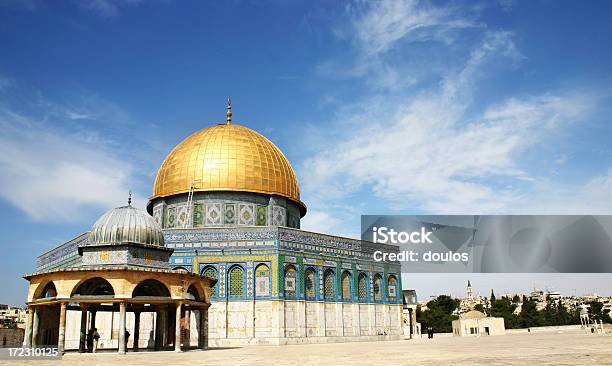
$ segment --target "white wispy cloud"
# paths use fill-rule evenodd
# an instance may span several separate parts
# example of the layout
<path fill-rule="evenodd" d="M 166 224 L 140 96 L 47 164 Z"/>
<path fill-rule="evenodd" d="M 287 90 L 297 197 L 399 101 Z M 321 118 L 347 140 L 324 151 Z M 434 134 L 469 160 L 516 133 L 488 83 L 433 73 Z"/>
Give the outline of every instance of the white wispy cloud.
<path fill-rule="evenodd" d="M 33 220 L 59 222 L 79 222 L 88 209 L 100 210 L 118 206 L 124 204 L 129 190 L 136 188 L 135 200 L 141 208 L 146 202 L 146 198 L 138 193 L 139 184 L 136 177 L 139 173 L 132 162 L 126 161 L 134 154 L 126 153 L 122 157 L 122 149 L 117 149 L 119 142 L 110 143 L 107 139 L 98 138 L 96 133 L 84 134 L 81 130 L 68 126 L 65 121 L 84 118 L 87 116 L 70 108 L 46 101 L 34 103 L 35 109 L 27 112 L 17 111 L 9 106 L 0 103 L 0 127 L 3 132 L 0 136 L 0 197 L 25 213 Z M 106 124 L 112 124 L 114 120 L 106 120 Z M 124 150 L 128 151 L 133 146 L 126 146 Z"/>
<path fill-rule="evenodd" d="M 479 84 L 493 63 L 518 64 L 524 57 L 515 45 L 513 32 L 488 29 L 482 25 L 480 43 L 465 46 L 467 57 L 448 64 L 437 85 L 409 94 L 405 85 L 392 92 L 378 90 L 340 109 L 334 120 L 326 123 L 326 139 L 317 140 L 311 147 L 313 155 L 304 161 L 300 168 L 304 198 L 322 212 L 327 212 L 328 222 L 320 214 L 314 220 L 304 219 L 304 228 L 316 230 L 346 230 L 346 225 L 336 225 L 337 221 L 345 222 L 367 209 L 354 196 L 373 197 L 382 202 L 387 209 L 419 213 L 535 213 L 543 211 L 544 205 L 561 198 L 570 191 L 576 192 L 576 204 L 566 202 L 564 213 L 581 208 L 581 199 L 597 197 L 612 206 L 609 174 L 569 186 L 548 181 L 523 163 L 524 154 L 532 152 L 559 130 L 588 119 L 596 107 L 597 98 L 577 90 L 550 91 L 506 97 L 486 104 L 474 100 Z M 414 1 L 381 1 L 368 8 L 368 12 L 355 18 L 354 23 L 359 30 L 354 37 L 354 43 L 384 64 L 386 54 L 396 50 L 401 40 L 411 40 L 440 42 L 447 30 L 474 25 L 473 19 L 458 19 L 452 9 L 437 8 Z M 366 68 L 362 76 L 367 85 L 369 77 L 379 78 L 380 74 Z M 394 72 L 414 74 L 415 70 L 399 68 Z M 359 223 L 353 221 L 353 233 Z M 550 205 L 559 209 L 563 204 Z"/>
<path fill-rule="evenodd" d="M 357 36 L 354 38 L 360 48 L 365 54 L 370 56 L 385 52 L 394 47 L 399 41 L 410 42 L 440 41 L 446 43 L 452 42 L 453 38 L 452 30 L 478 26 L 474 20 L 458 14 L 460 9 L 448 6 L 435 6 L 426 1 L 408 0 L 391 0 L 385 1 L 367 2 L 363 4 L 358 4 L 350 8 L 354 18 L 352 26 Z"/>
<path fill-rule="evenodd" d="M 334 33 L 339 39 L 348 40 L 353 47 L 352 59 L 328 60 L 321 62 L 316 69 L 319 74 L 339 79 L 364 78 L 367 82 L 367 86 L 374 89 L 395 91 L 415 85 L 424 75 L 419 66 L 422 60 L 418 55 L 412 54 L 408 57 L 392 57 L 390 50 L 417 43 L 435 43 L 445 47 L 454 43 L 460 30 L 484 26 L 476 21 L 477 10 L 468 11 L 464 8 L 445 5 L 434 5 L 427 1 L 407 0 L 384 0 L 372 2 L 353 2 L 346 6 L 346 15 L 349 20 L 334 28 Z"/>

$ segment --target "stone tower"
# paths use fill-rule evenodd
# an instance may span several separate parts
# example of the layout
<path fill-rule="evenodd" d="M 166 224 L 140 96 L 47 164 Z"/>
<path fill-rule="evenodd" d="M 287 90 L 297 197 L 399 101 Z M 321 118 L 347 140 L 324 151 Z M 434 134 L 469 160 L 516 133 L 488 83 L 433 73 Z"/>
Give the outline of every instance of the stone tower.
<path fill-rule="evenodd" d="M 473 300 L 473 290 L 470 282 L 468 279 L 467 288 L 467 296 L 470 301 Z"/>

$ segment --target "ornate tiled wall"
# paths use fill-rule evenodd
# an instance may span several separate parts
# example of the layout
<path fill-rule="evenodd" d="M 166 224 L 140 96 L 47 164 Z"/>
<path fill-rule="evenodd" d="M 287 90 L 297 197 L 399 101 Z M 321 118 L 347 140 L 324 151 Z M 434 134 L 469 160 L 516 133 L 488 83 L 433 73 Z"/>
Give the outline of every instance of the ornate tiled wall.
<path fill-rule="evenodd" d="M 119 264 L 153 267 L 168 268 L 169 258 L 169 253 L 165 251 L 139 247 L 129 246 L 110 246 L 108 247 L 87 247 L 83 248 L 83 253 L 81 263 L 83 265 L 121 265 Z"/>
<path fill-rule="evenodd" d="M 282 197 L 236 192 L 196 192 L 193 197 L 191 209 L 187 208 L 187 195 L 179 195 L 167 198 L 161 198 L 156 200 L 151 209 L 151 213 L 157 222 L 162 224 L 163 228 L 219 227 L 228 226 L 284 226 L 299 228 L 300 224 L 300 214 L 298 206 L 289 200 Z"/>
<path fill-rule="evenodd" d="M 255 205 L 249 204 L 239 204 L 238 225 L 244 225 L 255 226 L 255 216 L 256 218 L 255 209 Z"/>
<path fill-rule="evenodd" d="M 37 259 L 37 271 L 48 270 L 63 267 L 70 263 L 80 262 L 80 257 L 78 253 L 78 247 L 88 242 L 89 231 L 84 233 L 79 235 L 73 239 L 54 248 L 40 255 Z"/>

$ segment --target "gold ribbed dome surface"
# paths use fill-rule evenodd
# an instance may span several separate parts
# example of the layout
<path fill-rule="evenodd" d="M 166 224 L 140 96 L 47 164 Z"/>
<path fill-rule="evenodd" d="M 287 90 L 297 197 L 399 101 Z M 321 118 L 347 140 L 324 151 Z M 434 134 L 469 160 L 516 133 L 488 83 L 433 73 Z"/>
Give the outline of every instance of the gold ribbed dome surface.
<path fill-rule="evenodd" d="M 241 191 L 280 195 L 293 200 L 305 209 L 300 200 L 298 184 L 295 173 L 287 158 L 272 142 L 257 132 L 241 125 L 233 124 L 219 124 L 201 130 L 186 138 L 173 149 L 161 165 L 156 177 L 152 199 L 188 192 L 193 184 L 195 191 Z"/>

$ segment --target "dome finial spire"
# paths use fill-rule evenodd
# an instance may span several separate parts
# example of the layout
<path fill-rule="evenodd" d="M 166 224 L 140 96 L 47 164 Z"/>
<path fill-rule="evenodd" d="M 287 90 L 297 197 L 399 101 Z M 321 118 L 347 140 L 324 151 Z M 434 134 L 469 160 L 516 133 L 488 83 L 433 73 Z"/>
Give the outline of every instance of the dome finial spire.
<path fill-rule="evenodd" d="M 230 125 L 231 123 L 232 112 L 231 111 L 231 100 L 228 96 L 227 106 L 226 119 L 226 125 Z"/>
<path fill-rule="evenodd" d="M 132 199 L 132 195 L 131 190 L 129 190 L 128 199 L 128 206 L 131 206 Z"/>

